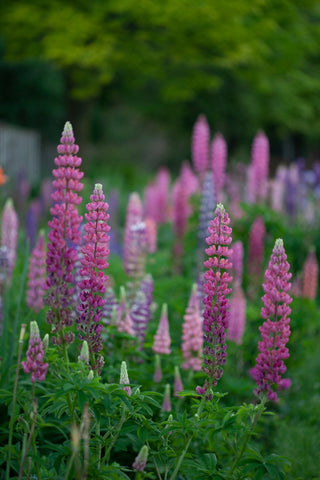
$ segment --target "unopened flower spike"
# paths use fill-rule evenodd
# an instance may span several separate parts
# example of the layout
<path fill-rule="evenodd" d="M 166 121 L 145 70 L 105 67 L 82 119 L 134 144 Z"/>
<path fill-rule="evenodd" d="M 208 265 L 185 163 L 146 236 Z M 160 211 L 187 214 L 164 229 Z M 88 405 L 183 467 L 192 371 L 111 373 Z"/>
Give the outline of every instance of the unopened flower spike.
<path fill-rule="evenodd" d="M 45 334 L 42 340 L 42 346 L 45 354 L 49 346 L 49 334 L 47 334 L 49 333 Z"/>
<path fill-rule="evenodd" d="M 147 461 L 148 457 L 148 448 L 145 444 L 141 449 L 132 466 L 134 469 L 140 472 L 143 472 L 146 466 Z"/>
<path fill-rule="evenodd" d="M 171 404 L 170 391 L 171 389 L 170 384 L 166 384 L 165 389 L 164 397 L 162 407 L 162 411 L 170 412 L 171 410 Z"/>
<path fill-rule="evenodd" d="M 86 364 L 89 364 L 89 359 L 90 361 L 89 354 L 89 349 L 87 341 L 85 341 L 87 340 L 83 341 L 80 354 L 78 357 L 78 361 L 80 361 Z"/>
<path fill-rule="evenodd" d="M 123 388 L 123 390 L 125 390 L 130 397 L 131 395 L 131 387 L 127 385 L 129 384 L 131 384 L 130 383 L 127 370 L 127 366 L 125 361 L 122 361 L 120 371 L 120 385 L 125 385 Z"/>
<path fill-rule="evenodd" d="M 163 304 L 158 328 L 155 336 L 154 337 L 154 343 L 152 348 L 155 353 L 164 354 L 170 354 L 171 352 L 170 348 L 171 340 L 169 331 L 168 314 L 167 304 Z"/>
<path fill-rule="evenodd" d="M 179 368 L 180 367 L 176 366 L 174 368 L 174 396 L 179 396 L 178 393 L 182 391 L 183 391 L 183 386 Z"/>
<path fill-rule="evenodd" d="M 45 379 L 48 368 L 48 363 L 43 362 L 44 353 L 40 336 L 38 325 L 36 321 L 30 321 L 30 331 L 29 346 L 27 352 L 27 360 L 24 362 L 22 362 L 22 366 L 25 373 L 31 373 L 31 382 L 44 381 Z"/>

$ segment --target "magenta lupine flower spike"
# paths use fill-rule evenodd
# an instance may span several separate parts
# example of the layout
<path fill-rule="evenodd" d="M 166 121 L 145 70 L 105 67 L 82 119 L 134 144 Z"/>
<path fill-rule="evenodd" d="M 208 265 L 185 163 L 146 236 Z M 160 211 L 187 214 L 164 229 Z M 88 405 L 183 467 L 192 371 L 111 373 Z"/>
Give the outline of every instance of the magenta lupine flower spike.
<path fill-rule="evenodd" d="M 178 393 L 182 391 L 183 391 L 183 386 L 180 371 L 178 366 L 175 366 L 174 369 L 174 396 L 178 397 Z"/>
<path fill-rule="evenodd" d="M 81 250 L 83 255 L 81 259 L 82 269 L 80 272 L 82 279 L 79 285 L 80 291 L 80 302 L 78 309 L 77 327 L 79 332 L 79 338 L 88 342 L 90 357 L 90 363 L 91 369 L 96 370 L 100 372 L 104 363 L 103 358 L 99 353 L 103 349 L 101 337 L 103 311 L 102 308 L 105 303 L 104 294 L 106 289 L 105 285 L 108 277 L 104 272 L 108 265 L 106 259 L 110 253 L 106 245 L 110 238 L 108 234 L 110 227 L 107 223 L 109 216 L 107 212 L 108 208 L 101 184 L 96 184 L 94 188 L 93 193 L 90 197 L 91 202 L 86 205 L 87 213 L 85 215 L 87 222 L 83 227 L 85 234 L 83 237 L 84 246 Z"/>
<path fill-rule="evenodd" d="M 12 199 L 8 199 L 5 204 L 2 212 L 1 227 L 1 246 L 7 248 L 8 258 L 7 281 L 10 282 L 12 273 L 15 265 L 17 247 L 18 235 L 18 217 L 15 209 L 13 203 Z"/>
<path fill-rule="evenodd" d="M 252 183 L 250 186 L 251 195 L 252 197 L 251 201 L 265 200 L 267 195 L 268 180 L 269 166 L 269 142 L 267 137 L 263 131 L 259 131 L 256 136 L 253 142 L 252 149 L 251 172 L 251 176 L 250 180 Z"/>
<path fill-rule="evenodd" d="M 194 284 L 192 290 L 188 305 L 184 317 L 182 340 L 182 345 L 181 347 L 183 354 L 184 361 L 182 365 L 182 369 L 189 369 L 200 372 L 202 360 L 201 360 L 203 341 L 203 328 L 202 330 L 203 320 L 200 312 L 200 308 L 196 284 Z"/>
<path fill-rule="evenodd" d="M 304 264 L 303 270 L 302 287 L 302 298 L 308 298 L 312 300 L 316 299 L 318 287 L 318 274 L 319 268 L 315 252 L 313 249 L 309 253 L 307 258 Z"/>
<path fill-rule="evenodd" d="M 127 370 L 127 366 L 125 361 L 122 361 L 120 371 L 120 379 L 119 384 L 121 385 L 125 385 L 123 388 L 124 392 L 125 390 L 130 397 L 131 395 L 131 387 L 127 384 L 131 384 L 130 383 Z"/>
<path fill-rule="evenodd" d="M 142 221 L 143 209 L 140 197 L 138 193 L 135 192 L 130 195 L 127 206 L 126 219 L 124 235 L 124 244 L 123 259 L 124 269 L 126 274 L 129 263 L 130 258 L 132 257 L 130 249 L 131 249 L 131 227 L 136 224 Z"/>
<path fill-rule="evenodd" d="M 259 329 L 261 333 L 262 340 L 258 343 L 259 354 L 256 360 L 256 366 L 250 371 L 252 378 L 256 381 L 257 385 L 254 393 L 259 396 L 266 394 L 269 400 L 276 402 L 278 398 L 277 394 L 278 390 L 289 388 L 291 383 L 289 379 L 282 379 L 281 377 L 286 371 L 284 360 L 289 357 L 289 351 L 286 345 L 289 339 L 290 333 L 290 320 L 289 316 L 291 312 L 289 305 L 293 299 L 288 295 L 291 285 L 289 282 L 291 275 L 289 271 L 290 266 L 287 259 L 282 239 L 277 239 L 265 275 L 265 282 L 263 285 L 265 295 L 261 298 L 264 305 L 261 310 L 261 317 L 266 320 Z"/>
<path fill-rule="evenodd" d="M 143 472 L 146 466 L 148 457 L 148 448 L 145 444 L 141 449 L 138 455 L 132 465 L 132 467 L 136 470 L 140 472 Z"/>
<path fill-rule="evenodd" d="M 43 299 L 45 291 L 46 262 L 46 256 L 44 232 L 42 229 L 39 234 L 38 240 L 30 256 L 28 278 L 26 297 L 26 302 L 29 308 L 33 309 L 36 312 L 40 311 L 43 306 Z"/>
<path fill-rule="evenodd" d="M 128 237 L 128 244 L 126 248 L 125 270 L 126 274 L 132 278 L 137 279 L 141 279 L 145 273 L 145 268 L 146 258 L 148 250 L 148 236 L 146 223 L 141 221 L 140 222 L 133 224 L 130 229 L 130 233 Z"/>
<path fill-rule="evenodd" d="M 205 173 L 208 167 L 209 159 L 209 149 L 210 131 L 208 123 L 206 118 L 204 115 L 200 115 L 197 120 L 194 126 L 192 137 L 192 142 L 191 146 L 192 150 L 192 159 L 195 170 L 202 175 Z"/>
<path fill-rule="evenodd" d="M 152 348 L 155 353 L 164 354 L 170 354 L 171 352 L 170 348 L 171 340 L 169 330 L 167 304 L 163 304 L 158 328 L 155 336 L 154 337 L 154 343 Z"/>
<path fill-rule="evenodd" d="M 54 177 L 52 199 L 56 203 L 50 210 L 53 219 L 48 222 L 50 229 L 48 236 L 49 241 L 47 247 L 47 276 L 46 287 L 47 293 L 43 302 L 50 307 L 47 313 L 47 321 L 51 326 L 53 335 L 52 342 L 58 344 L 67 344 L 72 342 L 74 338 L 74 333 L 65 331 L 65 327 L 71 326 L 74 322 L 73 273 L 74 264 L 77 259 L 77 252 L 73 245 L 78 245 L 80 241 L 80 226 L 82 219 L 77 209 L 82 200 L 78 194 L 84 186 L 80 181 L 84 174 L 79 169 L 82 159 L 76 155 L 79 148 L 75 141 L 71 124 L 66 122 L 61 139 L 61 143 L 57 148 L 59 155 L 55 160 L 56 169 L 52 172 Z"/>
<path fill-rule="evenodd" d="M 27 360 L 24 362 L 22 362 L 22 366 L 25 373 L 31 373 L 31 382 L 44 381 L 45 379 L 48 368 L 48 363 L 43 362 L 44 353 L 42 343 L 38 326 L 36 321 L 30 321 L 30 333 L 29 344 L 27 352 Z"/>
<path fill-rule="evenodd" d="M 231 253 L 229 246 L 232 240 L 231 235 L 232 229 L 229 227 L 230 221 L 228 214 L 222 204 L 218 204 L 215 211 L 215 215 L 208 230 L 210 235 L 206 238 L 209 246 L 206 250 L 209 259 L 204 262 L 204 266 L 208 269 L 204 275 L 204 290 L 207 296 L 203 299 L 205 306 L 204 315 L 204 323 L 203 370 L 207 376 L 204 386 L 196 389 L 197 393 L 206 394 L 206 398 L 210 399 L 212 395 L 206 392 L 216 385 L 223 373 L 222 367 L 225 363 L 226 359 L 226 348 L 225 339 L 230 317 L 229 309 L 230 305 L 227 295 L 231 293 L 231 288 L 228 288 L 228 283 L 232 282 L 232 278 L 227 271 L 233 266 L 229 260 Z"/>
<path fill-rule="evenodd" d="M 221 202 L 223 195 L 223 190 L 225 182 L 226 174 L 227 152 L 227 145 L 225 140 L 222 134 L 218 133 L 215 136 L 212 142 L 211 150 L 212 164 L 212 170 L 217 200 Z"/>
<path fill-rule="evenodd" d="M 170 389 L 170 384 L 166 384 L 165 386 L 165 390 L 163 402 L 161 410 L 164 412 L 170 412 L 171 410 L 171 398 L 170 393 L 171 387 Z"/>
<path fill-rule="evenodd" d="M 240 284 L 235 283 L 233 294 L 231 298 L 230 305 L 230 315 L 228 331 L 228 339 L 233 341 L 238 344 L 241 344 L 244 332 L 245 327 L 246 313 L 246 299 L 243 291 Z"/>

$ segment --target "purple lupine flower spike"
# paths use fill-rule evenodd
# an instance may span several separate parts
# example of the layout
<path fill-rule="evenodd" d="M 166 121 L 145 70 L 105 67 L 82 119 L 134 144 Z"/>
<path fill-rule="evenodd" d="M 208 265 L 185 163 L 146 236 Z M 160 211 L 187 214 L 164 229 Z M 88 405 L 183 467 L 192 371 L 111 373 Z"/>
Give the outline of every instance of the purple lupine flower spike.
<path fill-rule="evenodd" d="M 263 131 L 259 131 L 256 136 L 253 142 L 252 147 L 252 158 L 250 168 L 250 180 L 249 182 L 250 198 L 249 200 L 254 203 L 258 200 L 265 200 L 267 195 L 269 164 L 269 142 L 267 137 Z"/>
<path fill-rule="evenodd" d="M 151 275 L 146 275 L 140 284 L 140 288 L 136 295 L 136 296 L 130 311 L 130 314 L 133 324 L 134 331 L 136 336 L 139 340 L 139 346 L 140 350 L 142 350 L 145 338 L 147 327 L 150 320 L 151 315 L 151 311 L 153 287 L 153 280 Z"/>
<path fill-rule="evenodd" d="M 212 142 L 211 150 L 212 160 L 212 171 L 215 188 L 217 199 L 219 201 L 221 201 L 223 196 L 223 190 L 225 182 L 226 176 L 227 150 L 227 145 L 223 135 L 218 133 L 215 136 Z"/>
<path fill-rule="evenodd" d="M 70 344 L 74 338 L 73 332 L 66 331 L 64 327 L 69 327 L 74 323 L 73 270 L 77 256 L 77 252 L 73 245 L 78 245 L 80 241 L 80 226 L 82 219 L 77 209 L 82 200 L 78 194 L 84 186 L 80 181 L 84 174 L 79 170 L 82 160 L 76 155 L 79 149 L 75 142 L 71 122 L 66 122 L 62 135 L 60 144 L 57 148 L 59 155 L 55 160 L 56 169 L 52 170 L 54 177 L 52 199 L 55 203 L 50 210 L 53 219 L 48 222 L 50 230 L 48 236 L 47 268 L 46 295 L 43 302 L 50 307 L 47 313 L 47 321 L 51 326 L 52 342 L 56 344 Z"/>
<path fill-rule="evenodd" d="M 289 339 L 290 333 L 290 320 L 289 316 L 291 312 L 289 305 L 292 299 L 288 293 L 291 286 L 289 282 L 291 275 L 289 271 L 290 266 L 287 259 L 282 239 L 277 239 L 265 275 L 265 282 L 263 286 L 265 294 L 262 298 L 263 306 L 261 310 L 261 317 L 266 320 L 259 329 L 261 333 L 262 340 L 258 344 L 259 353 L 256 362 L 256 366 L 250 371 L 252 378 L 256 381 L 257 385 L 255 392 L 256 396 L 266 395 L 269 400 L 276 402 L 278 399 L 277 392 L 282 389 L 288 389 L 291 383 L 289 379 L 282 379 L 282 375 L 286 372 L 286 367 L 283 361 L 289 357 L 289 351 L 286 345 Z"/>
<path fill-rule="evenodd" d="M 43 306 L 43 299 L 45 291 L 46 262 L 46 254 L 44 232 L 42 229 L 39 234 L 38 240 L 35 247 L 31 253 L 29 267 L 27 288 L 26 297 L 26 302 L 28 306 L 36 312 L 40 311 Z"/>
<path fill-rule="evenodd" d="M 83 254 L 81 261 L 83 267 L 81 271 L 82 281 L 78 284 L 81 290 L 80 297 L 80 304 L 78 307 L 77 327 L 79 332 L 79 338 L 88 342 L 90 357 L 90 365 L 91 369 L 96 370 L 100 373 L 104 363 L 103 358 L 99 353 L 103 349 L 101 337 L 103 308 L 105 301 L 104 296 L 107 277 L 104 272 L 108 265 L 106 259 L 110 253 L 106 245 L 109 240 L 108 234 L 110 227 L 107 223 L 109 216 L 107 212 L 108 208 L 102 188 L 102 184 L 96 184 L 94 188 L 93 193 L 90 197 L 91 202 L 86 205 L 88 213 L 84 214 L 87 221 L 83 228 L 86 234 L 83 237 L 84 246 L 81 250 Z"/>
<path fill-rule="evenodd" d="M 127 366 L 125 361 L 122 361 L 121 365 L 120 374 L 120 379 L 119 384 L 121 385 L 125 385 L 123 388 L 124 392 L 125 390 L 130 397 L 131 395 L 131 387 L 127 384 L 131 384 L 130 383 L 127 370 Z"/>
<path fill-rule="evenodd" d="M 210 170 L 205 173 L 204 181 L 202 187 L 202 191 L 200 207 L 199 214 L 199 225 L 198 229 L 199 247 L 202 253 L 205 246 L 205 240 L 207 236 L 208 230 L 209 225 L 212 218 L 212 212 L 216 204 L 215 192 L 213 180 L 212 176 L 212 172 Z"/>
<path fill-rule="evenodd" d="M 197 371 L 201 371 L 201 358 L 203 342 L 203 332 L 202 327 L 203 321 L 200 312 L 200 308 L 196 284 L 194 283 L 187 308 L 184 317 L 182 341 L 182 345 L 181 348 L 183 353 L 184 361 L 181 368 Z"/>
<path fill-rule="evenodd" d="M 215 386 L 223 373 L 222 367 L 225 363 L 226 359 L 226 348 L 225 339 L 230 317 L 229 309 L 230 305 L 227 295 L 231 293 L 231 288 L 228 288 L 228 283 L 232 282 L 232 278 L 227 271 L 233 266 L 229 260 L 231 253 L 229 246 L 232 240 L 231 235 L 232 229 L 229 227 L 230 221 L 229 217 L 222 204 L 218 204 L 215 211 L 215 215 L 208 230 L 210 234 L 207 239 L 209 247 L 205 250 L 209 258 L 204 264 L 207 270 L 204 275 L 205 282 L 204 289 L 207 296 L 203 299 L 205 306 L 204 315 L 204 325 L 203 370 L 207 376 L 204 386 L 196 389 L 197 393 L 205 394 L 207 399 L 211 399 L 211 394 L 207 391 Z"/>
<path fill-rule="evenodd" d="M 167 304 L 163 304 L 158 328 L 155 336 L 154 337 L 154 343 L 152 348 L 155 353 L 164 354 L 170 354 L 171 352 L 170 348 L 171 340 L 169 330 Z"/>
<path fill-rule="evenodd" d="M 192 137 L 192 142 L 191 146 L 192 152 L 192 159 L 195 170 L 201 175 L 204 175 L 208 167 L 209 157 L 209 149 L 210 131 L 208 123 L 206 118 L 204 115 L 200 115 L 197 120 L 194 126 Z"/>
<path fill-rule="evenodd" d="M 132 465 L 133 468 L 139 472 L 143 472 L 146 466 L 148 457 L 148 448 L 145 444 L 141 449 L 138 455 Z"/>
<path fill-rule="evenodd" d="M 305 262 L 303 267 L 302 290 L 302 297 L 312 299 L 310 300 L 315 300 L 317 295 L 318 285 L 318 279 L 319 267 L 318 263 L 314 249 L 311 249 Z"/>
<path fill-rule="evenodd" d="M 105 289 L 107 290 L 106 291 L 104 297 L 105 301 L 105 305 L 103 307 L 103 316 L 102 321 L 105 326 L 111 325 L 112 321 L 112 317 L 114 308 L 117 308 L 118 304 L 116 298 L 113 288 L 110 286 Z"/>
<path fill-rule="evenodd" d="M 123 245 L 124 243 L 123 257 L 124 269 L 127 274 L 128 266 L 131 254 L 130 250 L 131 228 L 133 225 L 138 223 L 142 221 L 143 209 L 140 197 L 138 193 L 135 192 L 130 195 L 127 206 L 126 219 L 125 229 L 124 236 L 124 240 Z"/>
<path fill-rule="evenodd" d="M 48 363 L 43 362 L 44 353 L 42 343 L 40 336 L 39 329 L 36 321 L 30 321 L 30 333 L 29 344 L 27 352 L 27 360 L 24 362 L 22 362 L 22 366 L 25 373 L 31 373 L 31 382 L 44 381 L 47 373 L 48 367 Z"/>
<path fill-rule="evenodd" d="M 13 203 L 12 199 L 8 199 L 5 204 L 2 212 L 1 227 L 1 246 L 7 248 L 8 256 L 8 262 L 7 279 L 10 284 L 11 278 L 12 274 L 15 264 L 17 248 L 18 236 L 18 217 L 15 209 Z"/>

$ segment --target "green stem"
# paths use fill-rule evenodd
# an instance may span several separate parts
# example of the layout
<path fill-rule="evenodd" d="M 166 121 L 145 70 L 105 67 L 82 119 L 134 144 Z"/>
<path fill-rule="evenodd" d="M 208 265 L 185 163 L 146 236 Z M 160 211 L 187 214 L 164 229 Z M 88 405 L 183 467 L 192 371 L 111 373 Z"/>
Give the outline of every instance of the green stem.
<path fill-rule="evenodd" d="M 36 472 L 37 476 L 37 480 L 40 480 L 41 477 L 38 462 L 36 459 L 37 454 L 36 439 L 36 432 L 32 437 L 32 445 L 34 457 Z M 32 389 L 32 403 L 34 404 L 36 403 L 35 392 L 35 382 L 33 382 Z"/>
<path fill-rule="evenodd" d="M 176 477 L 180 468 L 182 462 L 187 452 L 191 442 L 192 438 L 192 436 L 191 436 L 188 441 L 178 460 L 177 464 L 172 475 L 171 474 L 170 480 L 174 480 Z"/>
<path fill-rule="evenodd" d="M 11 459 L 12 442 L 13 436 L 13 430 L 15 418 L 15 414 L 17 394 L 17 390 L 20 366 L 23 341 L 24 333 L 25 335 L 26 324 L 22 324 L 21 327 L 19 340 L 18 357 L 17 365 L 16 369 L 14 387 L 13 393 L 12 410 L 10 418 L 9 427 L 8 451 L 7 457 L 6 480 L 9 480 L 10 477 Z"/>
<path fill-rule="evenodd" d="M 74 450 L 70 458 L 67 468 L 66 473 L 64 479 L 65 480 L 67 480 L 69 476 L 71 469 L 72 466 L 78 451 Z"/>
<path fill-rule="evenodd" d="M 33 400 L 33 411 L 32 422 L 28 440 L 27 443 L 24 455 L 21 462 L 19 473 L 18 480 L 21 480 L 22 478 L 24 467 L 28 452 L 29 451 L 34 432 L 36 424 L 37 414 L 37 402 L 35 398 Z"/>
<path fill-rule="evenodd" d="M 119 435 L 123 425 L 126 420 L 126 410 L 124 406 L 123 406 L 122 410 L 122 414 L 115 433 L 108 448 L 106 451 L 102 461 L 103 464 L 110 461 L 110 454 L 113 447 Z"/>
<path fill-rule="evenodd" d="M 101 446 L 100 429 L 100 422 L 97 422 L 96 427 L 96 431 L 97 439 L 99 443 L 98 444 L 98 470 L 100 470 L 101 464 Z"/>
<path fill-rule="evenodd" d="M 264 408 L 266 400 L 267 399 L 263 398 L 255 415 L 252 422 L 251 427 L 246 436 L 243 443 L 238 455 L 236 457 L 233 463 L 226 479 L 227 480 L 231 479 L 231 477 L 234 471 L 238 465 L 244 453 L 248 443 L 253 433 L 262 413 L 263 413 Z"/>

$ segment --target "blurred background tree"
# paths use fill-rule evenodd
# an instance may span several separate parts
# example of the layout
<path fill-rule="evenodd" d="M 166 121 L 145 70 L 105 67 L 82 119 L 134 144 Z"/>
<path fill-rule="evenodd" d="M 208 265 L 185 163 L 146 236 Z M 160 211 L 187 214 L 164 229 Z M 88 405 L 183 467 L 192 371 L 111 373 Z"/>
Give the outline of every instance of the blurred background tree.
<path fill-rule="evenodd" d="M 213 131 L 220 130 L 226 136 L 231 151 L 241 157 L 242 147 L 247 148 L 259 127 L 265 129 L 271 140 L 275 153 L 290 156 L 315 149 L 319 139 L 320 123 L 320 70 L 319 55 L 320 33 L 320 3 L 314 0 L 203 0 L 196 2 L 188 0 L 94 0 L 89 1 L 35 0 L 16 0 L 0 4 L 0 119 L 37 128 L 50 140 L 67 117 L 73 122 L 79 142 L 104 142 L 112 131 L 120 142 L 136 138 L 137 130 L 148 135 L 157 130 L 159 156 L 162 162 L 189 156 L 189 138 L 193 122 L 200 113 L 206 114 Z M 171 144 L 171 150 L 162 146 L 161 137 Z"/>

